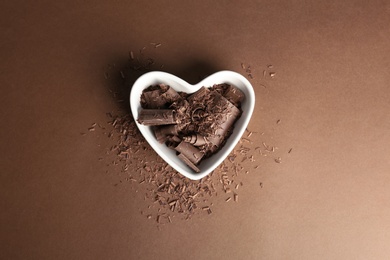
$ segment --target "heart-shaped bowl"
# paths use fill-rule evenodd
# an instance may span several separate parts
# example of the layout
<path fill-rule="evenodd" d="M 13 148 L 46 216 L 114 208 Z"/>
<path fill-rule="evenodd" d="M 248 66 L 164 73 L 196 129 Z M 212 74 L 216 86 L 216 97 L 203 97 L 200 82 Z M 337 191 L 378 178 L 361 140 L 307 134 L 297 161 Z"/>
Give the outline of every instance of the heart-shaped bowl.
<path fill-rule="evenodd" d="M 133 116 L 140 131 L 153 149 L 157 152 L 157 154 L 178 172 L 192 180 L 198 180 L 209 174 L 224 161 L 239 141 L 245 130 L 249 122 L 254 109 L 255 101 L 255 96 L 253 88 L 251 84 L 245 77 L 238 73 L 231 71 L 219 71 L 209 76 L 197 84 L 192 85 L 181 79 L 169 73 L 158 71 L 153 71 L 144 74 L 138 78 L 132 87 L 130 95 L 130 105 Z M 210 87 L 216 84 L 227 83 L 235 86 L 241 90 L 245 95 L 245 97 L 241 104 L 242 114 L 240 118 L 235 123 L 233 131 L 223 147 L 216 153 L 210 157 L 201 161 L 198 167 L 201 171 L 197 174 L 191 169 L 176 155 L 176 151 L 158 142 L 151 127 L 143 125 L 137 122 L 138 117 L 141 109 L 140 99 L 143 90 L 152 85 L 160 84 L 161 83 L 168 85 L 179 92 L 194 93 L 203 86 Z"/>

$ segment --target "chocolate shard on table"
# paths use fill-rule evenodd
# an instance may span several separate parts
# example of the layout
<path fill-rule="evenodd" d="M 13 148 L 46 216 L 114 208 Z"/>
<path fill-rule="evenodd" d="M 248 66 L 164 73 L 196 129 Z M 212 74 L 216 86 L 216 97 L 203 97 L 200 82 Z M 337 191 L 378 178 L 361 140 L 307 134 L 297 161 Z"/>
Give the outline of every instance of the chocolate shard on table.
<path fill-rule="evenodd" d="M 165 143 L 168 147 L 177 151 L 179 159 L 186 163 L 190 168 L 196 172 L 200 171 L 198 167 L 202 160 L 211 156 L 223 147 L 227 139 L 232 133 L 236 121 L 241 115 L 240 106 L 245 97 L 242 91 L 236 87 L 230 84 L 222 83 L 224 84 L 216 84 L 211 87 L 207 88 L 203 86 L 197 91 L 191 94 L 181 92 L 177 92 L 167 85 L 161 84 L 150 86 L 144 90 L 141 96 L 141 104 L 142 108 L 138 120 L 139 123 L 149 126 L 153 126 L 153 130 L 157 140 L 161 143 Z"/>

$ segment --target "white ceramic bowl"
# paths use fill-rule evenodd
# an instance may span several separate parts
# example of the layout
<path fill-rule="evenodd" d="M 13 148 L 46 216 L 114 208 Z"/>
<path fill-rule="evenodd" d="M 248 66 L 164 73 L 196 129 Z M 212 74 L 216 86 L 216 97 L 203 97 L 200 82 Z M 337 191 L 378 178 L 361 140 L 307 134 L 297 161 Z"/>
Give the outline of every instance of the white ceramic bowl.
<path fill-rule="evenodd" d="M 138 120 L 138 115 L 141 109 L 140 100 L 141 94 L 143 90 L 151 85 L 163 83 L 170 86 L 177 91 L 192 93 L 204 86 L 209 88 L 215 84 L 226 83 L 231 84 L 239 88 L 245 94 L 245 98 L 242 104 L 241 108 L 243 112 L 240 118 L 235 123 L 232 135 L 228 139 L 225 145 L 217 153 L 206 159 L 202 160 L 199 166 L 200 172 L 196 173 L 177 157 L 175 150 L 168 148 L 165 144 L 161 144 L 157 141 L 151 128 L 140 124 L 136 121 L 137 126 L 150 145 L 157 153 L 163 159 L 179 173 L 193 180 L 198 180 L 204 177 L 213 171 L 216 167 L 222 163 L 234 148 L 243 134 L 250 120 L 255 104 L 255 96 L 253 88 L 249 81 L 239 73 L 228 71 L 222 71 L 214 73 L 197 84 L 192 85 L 181 79 L 171 74 L 158 71 L 153 71 L 145 74 L 138 78 L 131 89 L 130 98 L 130 106 L 134 119 Z"/>

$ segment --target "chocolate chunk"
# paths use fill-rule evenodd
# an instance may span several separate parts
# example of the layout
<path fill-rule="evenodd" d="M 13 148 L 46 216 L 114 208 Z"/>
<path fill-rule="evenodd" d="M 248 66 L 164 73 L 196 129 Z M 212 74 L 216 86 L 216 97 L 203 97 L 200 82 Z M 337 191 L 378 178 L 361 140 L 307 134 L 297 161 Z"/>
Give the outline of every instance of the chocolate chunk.
<path fill-rule="evenodd" d="M 142 109 L 139 114 L 138 122 L 141 124 L 149 126 L 163 125 L 176 124 L 176 120 L 175 111 L 171 109 Z"/>
<path fill-rule="evenodd" d="M 163 97 L 166 101 L 166 102 L 171 104 L 172 103 L 180 99 L 181 97 L 172 87 L 168 86 L 166 87 L 168 87 L 165 93 L 161 95 L 163 96 Z"/>
<path fill-rule="evenodd" d="M 203 155 L 198 148 L 189 143 L 183 141 L 174 149 L 179 152 L 188 158 L 192 163 L 197 164 L 198 164 L 201 159 L 202 159 Z"/>
<path fill-rule="evenodd" d="M 215 146 L 219 146 L 224 141 L 226 137 L 230 135 L 231 128 L 240 115 L 241 114 L 240 110 L 225 98 L 218 93 L 215 92 L 213 93 L 215 105 L 217 111 L 213 111 L 216 113 L 221 112 L 218 110 L 224 110 L 225 114 L 219 118 L 218 117 L 217 123 L 218 127 L 215 128 L 214 133 L 209 139 Z"/>
<path fill-rule="evenodd" d="M 165 107 L 163 106 L 167 103 L 165 99 L 161 97 L 161 91 L 159 90 L 154 90 L 152 91 L 144 92 L 141 97 L 141 106 L 144 108 L 155 109 Z"/>
<path fill-rule="evenodd" d="M 223 96 L 228 100 L 234 105 L 237 107 L 239 107 L 245 96 L 243 92 L 236 87 L 231 85 L 229 85 L 227 89 L 224 93 Z"/>
<path fill-rule="evenodd" d="M 154 109 L 159 108 L 166 108 L 167 106 L 181 98 L 181 96 L 172 88 L 171 87 L 164 84 L 160 84 L 156 86 L 151 86 L 144 90 L 142 94 L 141 95 L 141 106 L 144 108 Z"/>

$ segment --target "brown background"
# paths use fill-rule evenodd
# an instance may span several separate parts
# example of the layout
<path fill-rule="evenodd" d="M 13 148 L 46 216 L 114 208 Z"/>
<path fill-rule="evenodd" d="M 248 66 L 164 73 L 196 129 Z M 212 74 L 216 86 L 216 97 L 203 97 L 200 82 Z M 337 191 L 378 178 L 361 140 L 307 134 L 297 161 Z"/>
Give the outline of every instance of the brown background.
<path fill-rule="evenodd" d="M 0 233 L 0 259 L 388 259 L 390 255 L 390 139 L 389 135 L 390 123 L 390 5 L 388 1 L 361 1 L 65 1 L 2 1 L 0 5 L 1 40 L 0 45 L 0 122 L 0 170 Z M 106 123 L 106 112 L 129 109 L 119 107 L 109 90 L 119 86 L 118 71 L 127 64 L 131 50 L 139 56 L 141 51 L 156 62 L 153 68 L 176 74 L 192 84 L 218 70 L 228 69 L 247 75 L 240 63 L 251 66 L 256 97 L 255 113 L 247 129 L 259 133 L 250 137 L 257 147 L 264 142 L 278 147 L 270 156 L 256 156 L 257 169 L 244 162 L 244 167 L 250 172 L 236 179 L 244 185 L 239 189 L 240 201 L 225 202 L 225 194 L 212 198 L 213 211 L 211 215 L 199 213 L 186 222 L 178 217 L 170 224 L 160 225 L 139 212 L 149 203 L 142 199 L 137 184 L 123 183 L 125 177 L 99 160 L 111 144 L 106 136 L 86 130 L 94 123 Z M 126 92 L 138 74 L 129 73 Z M 269 78 L 270 64 L 276 77 Z M 280 164 L 273 160 L 278 157 L 283 160 Z M 151 43 L 162 43 L 157 49 Z"/>

